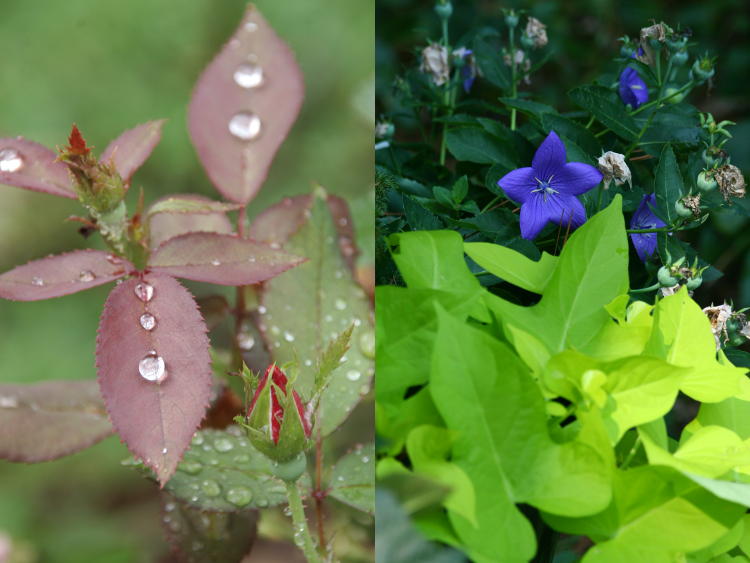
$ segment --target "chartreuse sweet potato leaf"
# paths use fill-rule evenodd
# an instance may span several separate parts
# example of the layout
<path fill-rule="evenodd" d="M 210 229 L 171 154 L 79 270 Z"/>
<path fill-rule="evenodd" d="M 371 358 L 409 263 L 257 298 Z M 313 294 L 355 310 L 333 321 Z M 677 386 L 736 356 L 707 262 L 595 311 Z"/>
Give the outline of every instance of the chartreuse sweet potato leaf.
<path fill-rule="evenodd" d="M 378 393 L 375 408 L 376 423 L 379 441 L 378 450 L 391 455 L 396 455 L 402 450 L 406 437 L 413 428 L 422 425 L 442 425 L 442 420 L 434 405 L 428 388 L 424 387 L 398 404 L 398 408 L 388 408 L 381 403 Z"/>
<path fill-rule="evenodd" d="M 253 198 L 265 180 L 274 157 L 297 117 L 304 96 L 304 84 L 302 75 L 292 52 L 255 7 L 251 4 L 231 39 L 205 69 L 198 80 L 189 106 L 188 121 L 190 136 L 200 160 L 213 184 L 227 199 L 244 204 Z"/>
<path fill-rule="evenodd" d="M 580 404 L 588 405 L 593 404 L 602 410 L 612 444 L 616 444 L 628 429 L 662 417 L 672 408 L 680 386 L 681 379 L 688 370 L 674 366 L 654 358 L 635 356 L 609 362 L 600 362 L 569 349 L 551 359 L 544 374 L 544 381 L 547 388 L 565 398 Z"/>
<path fill-rule="evenodd" d="M 453 450 L 453 461 L 471 478 L 476 492 L 476 526 L 454 512 L 449 515 L 459 537 L 471 550 L 471 556 L 480 561 L 512 561 L 529 559 L 534 551 L 534 541 L 530 525 L 513 504 L 523 502 L 554 513 L 584 515 L 602 510 L 610 501 L 612 461 L 603 428 L 594 428 L 594 419 L 584 424 L 578 438 L 561 444 L 555 443 L 548 434 L 544 400 L 541 392 L 518 357 L 505 345 L 486 333 L 469 326 L 440 310 L 438 332 L 433 352 L 430 388 L 436 405 L 449 428 L 458 432 Z"/>
<path fill-rule="evenodd" d="M 688 373 L 682 378 L 681 391 L 695 399 L 704 402 L 718 402 L 730 397 L 743 394 L 748 383 L 745 375 L 746 369 L 719 363 L 716 358 L 715 342 L 709 320 L 695 301 L 690 298 L 684 286 L 680 291 L 659 301 L 654 310 L 654 328 L 644 354 L 663 359 L 671 364 L 689 369 Z"/>
<path fill-rule="evenodd" d="M 373 323 L 371 305 L 363 290 L 352 277 L 352 272 L 339 244 L 339 235 L 328 201 L 328 196 L 322 188 L 317 188 L 312 197 L 307 199 L 307 214 L 303 210 L 301 223 L 284 244 L 284 251 L 307 258 L 307 262 L 265 283 L 261 297 L 262 307 L 260 328 L 276 363 L 298 362 L 299 372 L 296 387 L 303 399 L 308 400 L 312 395 L 315 387 L 316 365 L 331 342 L 352 326 L 351 345 L 339 367 L 332 372 L 328 385 L 322 395 L 319 417 L 324 435 L 329 434 L 341 424 L 364 394 L 368 393 L 374 369 Z M 286 216 L 287 204 L 281 203 L 274 207 L 282 216 Z M 266 214 L 266 220 L 272 216 L 270 209 Z"/>
<path fill-rule="evenodd" d="M 426 383 L 429 378 L 431 354 L 437 329 L 436 303 L 458 318 L 464 318 L 478 306 L 483 291 L 478 287 L 465 291 L 441 291 L 429 289 L 416 289 L 386 286 L 376 288 L 376 313 L 377 323 L 376 346 L 377 369 L 376 390 L 378 403 L 387 407 L 393 415 L 401 404 L 405 392 L 409 387 Z"/>
<path fill-rule="evenodd" d="M 539 261 L 534 261 L 515 250 L 500 245 L 482 242 L 464 243 L 464 252 L 487 271 L 504 280 L 529 291 L 540 294 L 544 291 L 557 265 L 558 258 L 547 253 L 543 252 Z"/>
<path fill-rule="evenodd" d="M 599 360 L 608 361 L 629 356 L 635 356 L 642 353 L 651 335 L 653 323 L 653 318 L 651 314 L 653 307 L 641 301 L 635 301 L 626 308 L 621 316 L 616 316 L 614 310 L 608 307 L 608 311 L 613 317 L 591 341 L 581 348 L 582 352 Z M 627 305 L 628 295 L 621 295 L 617 299 L 623 298 Z"/>
<path fill-rule="evenodd" d="M 739 466 L 750 466 L 750 445 L 742 440 L 737 434 L 730 430 L 719 426 L 706 426 L 697 430 L 681 443 L 678 449 L 673 454 L 667 451 L 653 443 L 646 434 L 640 435 L 651 465 L 664 465 L 672 467 L 684 473 L 688 473 L 710 478 L 716 478 Z"/>
<path fill-rule="evenodd" d="M 375 507 L 375 485 L 374 481 L 375 467 L 375 445 L 371 443 L 356 448 L 339 459 L 333 469 L 330 481 L 330 496 L 359 510 L 373 514 Z"/>
<path fill-rule="evenodd" d="M 561 532 L 587 535 L 597 543 L 584 555 L 583 563 L 630 563 L 637 561 L 660 563 L 671 563 L 688 553 L 708 547 L 729 532 L 746 511 L 742 506 L 719 498 L 670 467 L 641 466 L 627 471 L 618 471 L 615 476 L 613 501 L 603 512 L 583 518 L 568 518 L 544 514 L 545 520 Z"/>
<path fill-rule="evenodd" d="M 716 425 L 730 429 L 737 433 L 744 441 L 750 438 L 750 401 L 740 399 L 732 397 L 716 403 L 702 403 L 696 419 L 687 427 Z"/>
<path fill-rule="evenodd" d="M 450 430 L 428 425 L 422 425 L 412 430 L 406 441 L 407 452 L 414 471 L 419 474 L 425 475 L 446 486 L 450 491 L 443 504 L 447 510 L 463 517 L 476 526 L 476 503 L 474 487 L 468 475 L 457 465 L 448 461 L 454 436 Z"/>
<path fill-rule="evenodd" d="M 55 459 L 84 449 L 101 440 L 113 432 L 96 382 L 92 380 L 76 381 L 49 381 L 32 384 L 0 384 L 0 459 L 25 462 L 37 462 Z"/>
<path fill-rule="evenodd" d="M 627 267 L 628 263 L 628 249 L 621 206 L 621 198 L 618 194 L 608 208 L 593 217 L 575 232 L 564 247 L 553 274 L 544 291 L 541 301 L 533 307 L 522 307 L 496 297 L 488 301 L 491 308 L 501 317 L 504 324 L 513 325 L 531 334 L 546 346 L 551 353 L 558 353 L 568 347 L 583 348 L 612 320 L 605 308 L 614 298 L 626 292 L 628 287 Z"/>

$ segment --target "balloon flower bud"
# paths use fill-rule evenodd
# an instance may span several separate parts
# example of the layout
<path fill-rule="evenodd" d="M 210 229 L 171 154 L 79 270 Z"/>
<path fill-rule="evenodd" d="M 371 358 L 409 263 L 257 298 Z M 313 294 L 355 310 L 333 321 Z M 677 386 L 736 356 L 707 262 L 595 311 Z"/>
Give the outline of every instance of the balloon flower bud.
<path fill-rule="evenodd" d="M 311 416 L 297 392 L 293 388 L 285 373 L 276 365 L 272 363 L 261 378 L 250 403 L 247 414 L 245 427 L 254 446 L 268 457 L 278 462 L 284 462 L 294 459 L 307 448 L 312 432 Z"/>

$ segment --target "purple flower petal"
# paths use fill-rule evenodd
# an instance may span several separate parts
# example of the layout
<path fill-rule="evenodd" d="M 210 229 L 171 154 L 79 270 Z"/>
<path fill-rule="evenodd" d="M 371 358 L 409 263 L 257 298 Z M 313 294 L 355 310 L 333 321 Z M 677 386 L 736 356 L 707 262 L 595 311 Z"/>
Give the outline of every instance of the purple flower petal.
<path fill-rule="evenodd" d="M 591 165 L 579 162 L 571 162 L 565 164 L 557 173 L 552 182 L 553 187 L 562 194 L 579 195 L 584 193 L 594 188 L 601 182 L 602 178 L 601 172 Z"/>
<path fill-rule="evenodd" d="M 572 230 L 582 225 L 586 220 L 586 212 L 584 207 L 580 201 L 574 196 L 565 194 L 561 194 L 553 198 L 548 198 L 548 202 L 552 202 L 549 209 L 548 213 L 549 219 L 567 229 L 569 225 Z"/>
<path fill-rule="evenodd" d="M 546 202 L 542 193 L 536 193 L 531 195 L 521 207 L 520 216 L 520 224 L 521 234 L 524 239 L 533 240 L 549 221 L 548 210 L 549 197 Z"/>
<path fill-rule="evenodd" d="M 651 207 L 656 205 L 656 199 L 654 194 L 646 194 L 642 200 L 639 206 L 632 216 L 630 224 L 630 229 L 645 229 L 660 228 L 667 225 L 652 212 Z M 638 256 L 643 262 L 647 261 L 649 257 L 653 255 L 657 247 L 657 233 L 630 233 L 630 237 Z"/>
<path fill-rule="evenodd" d="M 628 104 L 635 108 L 648 101 L 649 95 L 647 85 L 641 78 L 636 70 L 628 67 L 624 69 L 619 78 L 619 82 L 618 91 L 623 103 Z"/>
<path fill-rule="evenodd" d="M 554 131 L 551 131 L 547 137 L 538 148 L 532 160 L 532 168 L 534 168 L 538 178 L 545 180 L 559 171 L 565 164 L 567 159 L 565 146 L 558 136 Z"/>
<path fill-rule="evenodd" d="M 512 171 L 503 176 L 497 183 L 505 192 L 508 197 L 517 202 L 522 204 L 526 202 L 531 192 L 538 185 L 535 179 L 536 173 L 532 167 L 524 167 Z"/>

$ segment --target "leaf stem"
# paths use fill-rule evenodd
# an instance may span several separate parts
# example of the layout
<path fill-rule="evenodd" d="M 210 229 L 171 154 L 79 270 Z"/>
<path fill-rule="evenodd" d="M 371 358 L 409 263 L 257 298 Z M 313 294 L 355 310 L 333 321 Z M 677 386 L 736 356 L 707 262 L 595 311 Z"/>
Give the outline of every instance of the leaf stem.
<path fill-rule="evenodd" d="M 501 195 L 497 195 L 480 211 L 480 215 L 486 212 L 496 203 L 504 196 Z"/>
<path fill-rule="evenodd" d="M 635 289 L 631 289 L 628 293 L 645 293 L 656 290 L 660 287 L 660 283 L 656 283 L 657 284 L 643 288 Z"/>
<path fill-rule="evenodd" d="M 673 227 L 658 227 L 660 228 L 636 229 L 627 229 L 626 232 L 628 234 L 656 233 L 661 232 L 672 232 L 681 230 L 685 230 Z"/>
<path fill-rule="evenodd" d="M 297 482 L 286 482 L 287 496 L 292 517 L 294 533 L 294 538 L 295 544 L 299 546 L 309 563 L 322 563 L 322 559 L 317 552 L 311 536 L 309 530 L 297 484 Z"/>
<path fill-rule="evenodd" d="M 234 344 L 232 354 L 232 369 L 241 372 L 243 368 L 244 361 L 240 344 L 240 336 L 245 318 L 246 310 L 245 293 L 244 286 L 238 286 L 236 289 L 236 297 L 234 313 L 235 317 L 234 338 Z M 240 238 L 244 238 L 244 231 L 246 211 L 246 205 L 242 205 L 238 210 L 237 223 L 237 233 Z"/>
<path fill-rule="evenodd" d="M 586 129 L 589 129 L 593 123 L 595 119 L 595 118 L 592 114 L 589 120 L 585 126 Z"/>
<path fill-rule="evenodd" d="M 641 439 L 639 434 L 636 440 L 633 445 L 630 451 L 620 467 L 621 471 L 625 469 L 629 466 L 638 450 L 641 444 Z"/>
<path fill-rule="evenodd" d="M 324 524 L 324 518 L 322 488 L 323 456 L 323 446 L 322 441 L 321 430 L 319 427 L 316 438 L 315 463 L 315 492 L 314 496 L 316 515 L 316 521 L 319 545 L 326 545 L 326 538 Z"/>
<path fill-rule="evenodd" d="M 444 89 L 443 96 L 443 103 L 446 108 L 446 116 L 452 114 L 451 94 L 452 82 L 449 72 L 449 80 L 443 85 Z M 448 19 L 442 17 L 442 39 L 444 47 L 446 51 L 446 59 L 450 69 L 450 51 L 449 42 Z M 446 155 L 448 122 L 444 120 L 441 140 L 439 161 L 441 166 L 445 166 Z"/>

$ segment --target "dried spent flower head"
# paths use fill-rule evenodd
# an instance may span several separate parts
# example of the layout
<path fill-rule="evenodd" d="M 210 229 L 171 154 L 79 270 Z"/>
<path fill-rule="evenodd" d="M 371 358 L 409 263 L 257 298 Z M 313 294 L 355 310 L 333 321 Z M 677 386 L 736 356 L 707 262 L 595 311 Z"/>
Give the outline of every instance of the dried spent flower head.
<path fill-rule="evenodd" d="M 680 284 L 675 284 L 674 286 L 668 287 L 662 287 L 659 289 L 659 293 L 660 293 L 662 297 L 665 297 L 673 295 L 682 287 Z"/>
<path fill-rule="evenodd" d="M 395 127 L 391 122 L 385 121 L 381 121 L 376 123 L 375 130 L 375 139 L 389 139 L 393 137 L 395 131 Z"/>
<path fill-rule="evenodd" d="M 720 167 L 715 170 L 713 176 L 718 184 L 720 191 L 726 202 L 733 197 L 740 198 L 745 196 L 745 181 L 742 173 L 738 167 L 730 164 L 727 164 Z"/>
<path fill-rule="evenodd" d="M 732 317 L 732 309 L 730 305 L 724 304 L 719 306 L 710 306 L 703 309 L 703 313 L 707 316 L 711 324 L 712 331 L 715 339 L 717 350 L 721 347 L 721 338 L 728 339 L 726 327 L 727 321 Z"/>
<path fill-rule="evenodd" d="M 742 328 L 739 333 L 746 338 L 750 340 L 750 323 L 746 323 Z"/>
<path fill-rule="evenodd" d="M 621 185 L 627 181 L 632 190 L 632 179 L 630 170 L 625 162 L 625 158 L 623 154 L 618 153 L 611 151 L 607 151 L 598 158 L 598 168 L 603 176 L 604 189 L 608 189 L 610 182 L 614 180 L 616 185 Z"/>
<path fill-rule="evenodd" d="M 430 75 L 433 82 L 436 86 L 441 86 L 449 81 L 450 70 L 447 50 L 444 46 L 433 43 L 422 50 L 421 57 L 420 71 Z"/>
<path fill-rule="evenodd" d="M 701 194 L 695 195 L 689 195 L 682 198 L 682 202 L 684 206 L 692 212 L 693 216 L 697 218 L 701 216 L 701 210 L 700 206 L 701 200 Z"/>
<path fill-rule="evenodd" d="M 650 65 L 654 64 L 655 60 L 654 50 L 650 42 L 652 40 L 664 43 L 666 39 L 667 33 L 671 30 L 663 22 L 647 27 L 640 29 L 640 41 L 642 52 L 640 50 L 637 58 L 643 62 Z"/>
<path fill-rule="evenodd" d="M 548 39 L 546 31 L 546 25 L 536 18 L 529 16 L 525 30 L 526 36 L 530 38 L 534 48 L 540 48 L 548 44 Z"/>
<path fill-rule="evenodd" d="M 531 61 L 526 57 L 526 53 L 522 49 L 517 49 L 514 54 L 514 60 L 511 60 L 510 52 L 504 51 L 503 56 L 503 61 L 505 65 L 510 67 L 514 62 L 524 73 L 528 73 L 531 67 Z M 524 79 L 524 84 L 530 84 L 530 78 L 528 74 L 525 74 Z"/>

